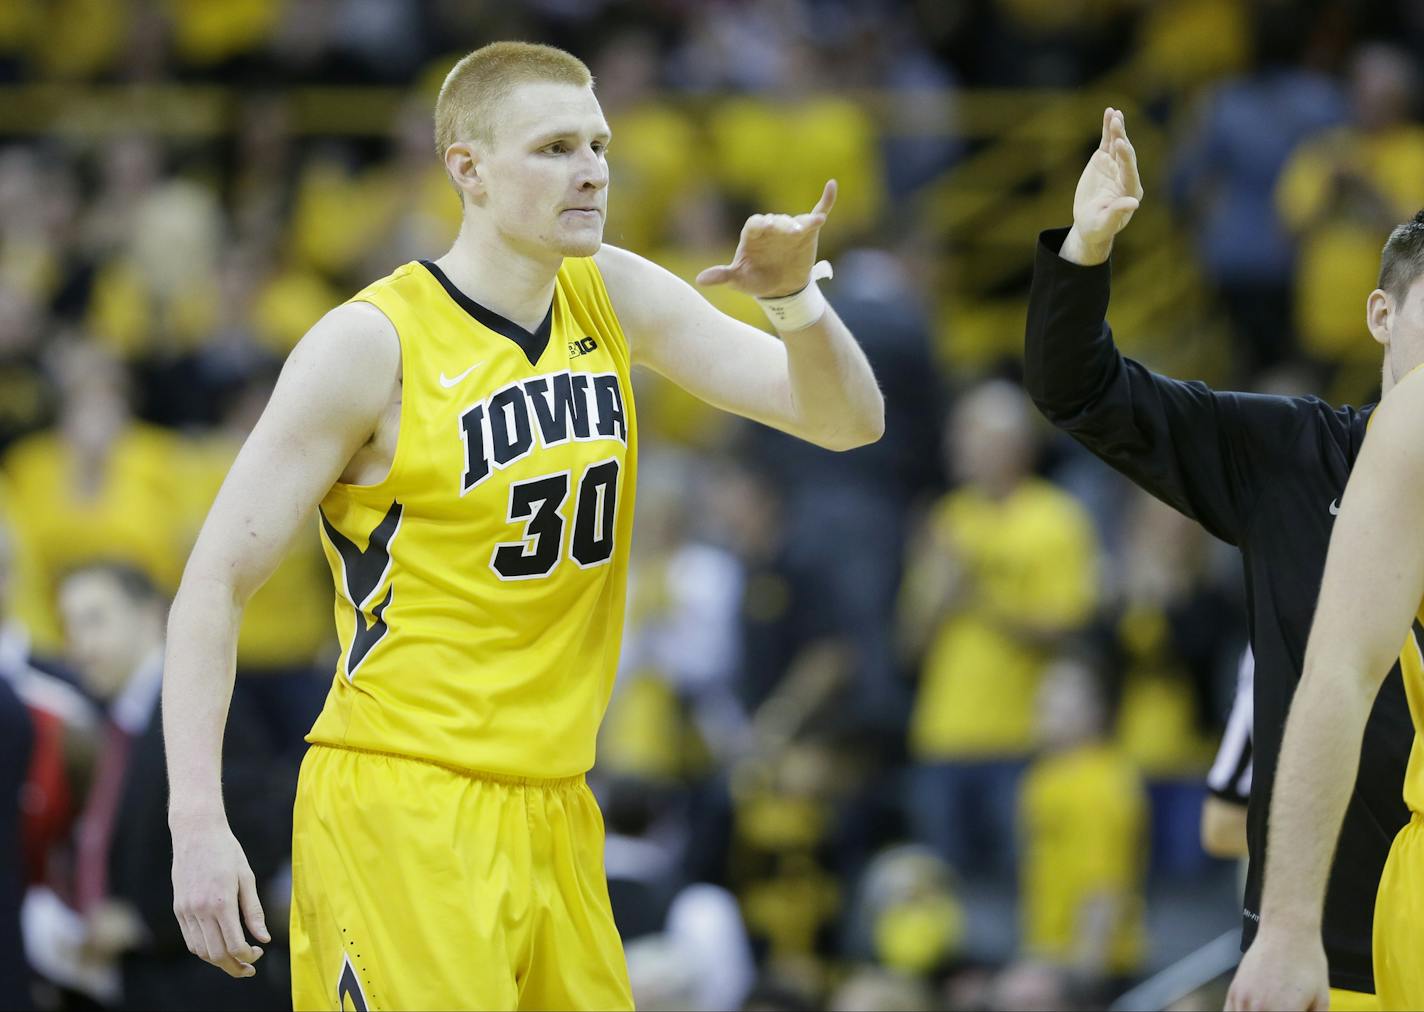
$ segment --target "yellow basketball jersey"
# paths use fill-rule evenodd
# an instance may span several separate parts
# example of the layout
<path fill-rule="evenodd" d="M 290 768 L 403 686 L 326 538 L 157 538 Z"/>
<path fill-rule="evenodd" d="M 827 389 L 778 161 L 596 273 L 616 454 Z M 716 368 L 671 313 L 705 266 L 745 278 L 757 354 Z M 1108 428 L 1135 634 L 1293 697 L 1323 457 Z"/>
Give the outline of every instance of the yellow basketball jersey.
<path fill-rule="evenodd" d="M 1424 621 L 1424 605 L 1422 605 L 1413 627 L 1407 637 L 1399 659 L 1406 695 L 1415 729 L 1415 735 L 1405 776 L 1404 787 L 1404 799 L 1411 812 L 1424 814 L 1424 756 L 1421 749 L 1420 733 L 1424 730 L 1424 656 L 1421 652 L 1421 625 Z"/>
<path fill-rule="evenodd" d="M 593 765 L 596 733 L 611 693 L 620 647 L 635 485 L 636 433 L 628 345 L 592 259 L 566 259 L 558 274 L 551 313 L 532 334 L 465 297 L 432 262 L 409 263 L 354 296 L 381 309 L 399 334 L 403 374 L 398 443 L 389 475 L 376 486 L 336 484 L 320 504 L 321 538 L 334 575 L 341 652 L 332 688 L 308 741 L 412 756 L 471 770 L 523 777 L 555 778 L 583 773 Z"/>

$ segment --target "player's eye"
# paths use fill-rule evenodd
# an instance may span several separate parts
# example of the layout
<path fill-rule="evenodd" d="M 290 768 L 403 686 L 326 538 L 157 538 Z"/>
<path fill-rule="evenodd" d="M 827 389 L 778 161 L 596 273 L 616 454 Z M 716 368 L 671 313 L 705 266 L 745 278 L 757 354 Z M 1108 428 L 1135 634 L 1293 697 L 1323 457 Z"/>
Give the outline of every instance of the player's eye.
<path fill-rule="evenodd" d="M 560 154 L 565 153 L 567 149 L 563 141 L 558 141 L 546 146 L 544 150 L 549 153 L 554 154 Z"/>

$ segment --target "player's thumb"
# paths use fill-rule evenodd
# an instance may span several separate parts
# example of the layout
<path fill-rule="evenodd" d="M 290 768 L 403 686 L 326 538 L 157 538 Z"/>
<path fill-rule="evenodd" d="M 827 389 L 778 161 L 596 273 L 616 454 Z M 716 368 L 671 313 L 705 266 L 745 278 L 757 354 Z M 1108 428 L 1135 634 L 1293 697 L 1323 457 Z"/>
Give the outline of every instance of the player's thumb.
<path fill-rule="evenodd" d="M 1130 196 L 1125 196 L 1113 200 L 1108 207 L 1108 215 L 1111 221 L 1119 227 L 1139 208 L 1140 202 L 1138 198 Z"/>
<path fill-rule="evenodd" d="M 265 922 L 265 916 L 259 899 L 254 875 L 249 871 L 239 877 L 239 904 L 245 924 L 254 937 L 263 942 L 271 942 L 271 936 Z"/>
<path fill-rule="evenodd" d="M 704 269 L 695 278 L 696 283 L 700 285 L 713 285 L 722 284 L 732 279 L 734 273 L 731 267 L 727 265 L 721 265 Z"/>
<path fill-rule="evenodd" d="M 1095 231 L 1100 233 L 1102 239 L 1110 240 L 1124 229 L 1138 207 L 1138 199 L 1131 197 L 1119 197 L 1102 207 L 1097 219 Z"/>

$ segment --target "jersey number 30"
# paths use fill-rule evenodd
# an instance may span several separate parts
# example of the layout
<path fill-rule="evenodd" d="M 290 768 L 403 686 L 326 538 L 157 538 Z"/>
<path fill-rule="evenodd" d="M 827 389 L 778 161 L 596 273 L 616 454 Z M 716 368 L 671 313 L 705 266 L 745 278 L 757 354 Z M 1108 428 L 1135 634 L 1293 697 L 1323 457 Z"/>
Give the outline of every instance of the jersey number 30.
<path fill-rule="evenodd" d="M 491 555 L 490 567 L 503 580 L 537 579 L 549 576 L 561 562 L 566 519 L 563 509 L 570 492 L 571 472 L 565 471 L 510 484 L 509 523 L 523 522 L 522 540 L 497 544 Z M 580 568 L 590 568 L 607 562 L 613 553 L 619 464 L 616 458 L 590 465 L 578 480 L 569 555 Z"/>

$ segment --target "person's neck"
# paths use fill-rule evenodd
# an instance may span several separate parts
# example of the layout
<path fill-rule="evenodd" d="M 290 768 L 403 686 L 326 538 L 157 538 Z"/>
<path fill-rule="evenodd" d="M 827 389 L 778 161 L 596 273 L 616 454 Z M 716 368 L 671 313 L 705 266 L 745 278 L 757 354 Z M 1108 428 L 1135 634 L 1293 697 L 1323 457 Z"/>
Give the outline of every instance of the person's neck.
<path fill-rule="evenodd" d="M 1391 354 L 1390 349 L 1386 349 L 1382 371 L 1381 390 L 1381 397 L 1387 396 L 1397 383 L 1415 369 L 1421 365 L 1420 356 L 1402 356 L 1398 359 Z"/>
<path fill-rule="evenodd" d="M 989 499 L 998 502 L 1002 502 L 1012 497 L 1026 480 L 1025 476 L 1016 474 L 996 476 L 977 485 L 980 493 Z"/>
<path fill-rule="evenodd" d="M 527 251 L 516 249 L 479 221 L 467 217 L 451 248 L 435 262 L 457 288 L 472 300 L 529 331 L 534 331 L 544 319 L 552 302 L 556 276 L 563 258 L 556 254 L 532 255 Z"/>
<path fill-rule="evenodd" d="M 1104 735 L 1098 734 L 1089 734 L 1083 736 L 1070 738 L 1054 742 L 1045 743 L 1042 749 L 1043 754 L 1050 756 L 1063 757 L 1087 753 L 1102 748 L 1106 745 L 1106 739 Z"/>
<path fill-rule="evenodd" d="M 163 656 L 162 639 L 150 636 L 143 645 L 136 648 L 134 661 L 129 676 L 115 694 L 104 703 L 110 717 L 125 733 L 135 736 L 141 735 L 149 725 L 156 709 L 161 691 Z"/>
<path fill-rule="evenodd" d="M 1380 381 L 1380 397 L 1387 396 L 1397 383 L 1424 363 L 1424 353 L 1399 353 L 1392 343 L 1384 351 L 1384 368 L 1381 372 Z"/>

